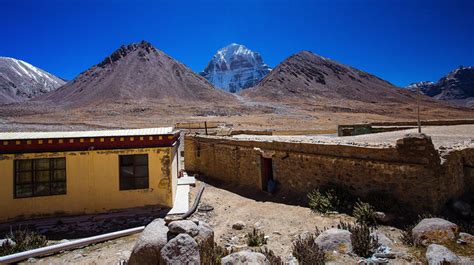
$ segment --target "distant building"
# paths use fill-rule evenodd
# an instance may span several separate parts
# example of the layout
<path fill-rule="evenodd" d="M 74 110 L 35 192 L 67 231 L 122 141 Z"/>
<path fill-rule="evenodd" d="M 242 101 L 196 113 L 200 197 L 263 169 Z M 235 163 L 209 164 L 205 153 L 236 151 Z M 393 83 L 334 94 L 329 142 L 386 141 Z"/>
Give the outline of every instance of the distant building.
<path fill-rule="evenodd" d="M 169 128 L 65 132 L 0 133 L 0 221 L 22 217 L 27 218 L 37 216 L 56 214 L 76 214 L 102 212 L 115 209 L 152 205 L 172 207 L 176 190 L 179 162 L 179 132 Z"/>

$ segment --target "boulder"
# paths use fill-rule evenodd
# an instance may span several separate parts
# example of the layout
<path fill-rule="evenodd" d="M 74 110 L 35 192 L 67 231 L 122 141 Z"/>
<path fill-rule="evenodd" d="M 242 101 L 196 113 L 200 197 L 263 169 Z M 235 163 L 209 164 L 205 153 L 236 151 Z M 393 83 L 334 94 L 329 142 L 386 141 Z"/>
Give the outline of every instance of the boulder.
<path fill-rule="evenodd" d="M 200 258 L 199 247 L 195 240 L 188 234 L 183 233 L 178 235 L 172 239 L 161 249 L 160 254 L 160 264 L 170 265 L 179 264 L 200 265 Z"/>
<path fill-rule="evenodd" d="M 352 252 L 351 232 L 341 229 L 332 228 L 323 232 L 315 239 L 315 243 L 321 248 L 326 251 L 337 251 L 341 253 L 348 253 Z"/>
<path fill-rule="evenodd" d="M 446 220 L 439 218 L 425 218 L 418 223 L 412 230 L 412 234 L 415 242 L 415 244 L 427 246 L 431 243 L 440 243 L 444 242 L 455 241 L 459 233 L 459 227 L 455 224 Z"/>
<path fill-rule="evenodd" d="M 426 258 L 428 262 L 429 265 L 435 265 L 442 264 L 443 261 L 449 262 L 449 264 L 458 264 L 462 261 L 461 260 L 458 256 L 444 246 L 436 244 L 432 244 L 428 246 L 426 253 Z"/>
<path fill-rule="evenodd" d="M 185 233 L 193 237 L 197 235 L 199 231 L 198 232 L 198 227 L 195 222 L 194 222 L 190 220 L 177 220 L 179 221 L 174 221 L 170 223 L 169 223 L 168 227 L 171 234 L 177 235 L 183 233 Z"/>
<path fill-rule="evenodd" d="M 261 253 L 253 252 L 246 250 L 230 254 L 221 259 L 221 264 L 224 265 L 252 265 L 256 264 L 263 265 L 270 265 L 270 263 L 266 257 Z"/>
<path fill-rule="evenodd" d="M 197 225 L 198 233 L 194 238 L 198 244 L 200 246 L 204 244 L 206 244 L 209 246 L 213 246 L 214 244 L 214 232 L 210 225 L 204 222 L 200 222 L 198 226 Z"/>
<path fill-rule="evenodd" d="M 241 229 L 245 228 L 246 224 L 242 221 L 239 221 L 235 222 L 232 226 L 233 229 L 238 230 L 243 230 Z"/>
<path fill-rule="evenodd" d="M 136 242 L 129 259 L 128 264 L 131 265 L 136 265 L 140 264 L 149 265 L 155 265 L 159 263 L 160 253 L 161 249 L 167 242 L 167 238 L 168 228 L 165 224 L 164 219 L 155 219 L 152 223 L 148 224 Z"/>

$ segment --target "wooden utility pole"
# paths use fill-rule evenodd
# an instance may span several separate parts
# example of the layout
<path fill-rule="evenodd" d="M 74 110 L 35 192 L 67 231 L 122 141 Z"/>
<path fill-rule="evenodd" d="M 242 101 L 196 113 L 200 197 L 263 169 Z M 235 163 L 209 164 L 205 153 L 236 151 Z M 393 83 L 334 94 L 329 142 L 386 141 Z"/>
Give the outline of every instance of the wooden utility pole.
<path fill-rule="evenodd" d="M 208 135 L 207 122 L 206 120 L 204 123 L 205 127 L 205 131 L 206 135 Z"/>
<path fill-rule="evenodd" d="M 421 128 L 420 111 L 420 89 L 417 85 L 417 119 L 418 129 L 418 133 L 421 133 Z"/>

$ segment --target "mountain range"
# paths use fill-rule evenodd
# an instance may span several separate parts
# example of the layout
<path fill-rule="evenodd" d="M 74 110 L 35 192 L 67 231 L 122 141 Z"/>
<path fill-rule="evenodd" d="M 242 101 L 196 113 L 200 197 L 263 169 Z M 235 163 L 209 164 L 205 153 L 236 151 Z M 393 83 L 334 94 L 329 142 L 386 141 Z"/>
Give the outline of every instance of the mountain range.
<path fill-rule="evenodd" d="M 84 71 L 68 83 L 24 62 L 9 58 L 1 60 L 0 79 L 0 102 L 17 102 L 32 98 L 29 102 L 43 106 L 68 107 L 84 107 L 93 104 L 106 103 L 147 102 L 147 101 L 185 104 L 202 102 L 208 104 L 238 105 L 244 102 L 246 106 L 256 105 L 252 101 L 283 103 L 288 102 L 306 102 L 310 104 L 323 104 L 330 105 L 337 100 L 341 106 L 349 101 L 364 106 L 368 104 L 383 103 L 405 105 L 415 103 L 415 94 L 406 89 L 400 89 L 387 81 L 368 73 L 307 51 L 303 51 L 290 56 L 273 69 L 264 63 L 260 55 L 239 44 L 231 44 L 219 50 L 202 73 L 198 75 L 189 68 L 145 41 L 122 46 L 97 64 Z M 436 83 L 420 83 L 410 87 L 420 86 L 426 95 L 432 96 L 436 99 L 461 100 L 465 97 L 473 97 L 473 67 L 458 68 Z M 441 106 L 424 95 L 422 99 L 422 103 L 437 109 Z M 226 92 L 237 92 L 236 96 Z"/>
<path fill-rule="evenodd" d="M 465 67 L 461 66 L 447 74 L 447 75 L 441 78 L 436 83 L 429 81 L 425 81 L 411 84 L 406 87 L 410 90 L 415 92 L 419 88 L 421 93 L 439 100 L 445 100 L 463 106 L 474 108 L 474 67 Z"/>
<path fill-rule="evenodd" d="M 0 103 L 8 103 L 19 102 L 27 100 L 52 91 L 65 84 L 66 81 L 51 74 L 28 63 L 17 59 L 6 57 L 0 57 Z"/>
<path fill-rule="evenodd" d="M 252 87 L 256 84 L 271 71 L 270 67 L 264 63 L 260 54 L 251 50 L 240 44 L 233 43 L 217 51 L 217 52 L 212 58 L 205 69 L 200 74 L 204 77 L 216 87 L 224 90 L 228 92 L 235 93 L 247 88 Z"/>

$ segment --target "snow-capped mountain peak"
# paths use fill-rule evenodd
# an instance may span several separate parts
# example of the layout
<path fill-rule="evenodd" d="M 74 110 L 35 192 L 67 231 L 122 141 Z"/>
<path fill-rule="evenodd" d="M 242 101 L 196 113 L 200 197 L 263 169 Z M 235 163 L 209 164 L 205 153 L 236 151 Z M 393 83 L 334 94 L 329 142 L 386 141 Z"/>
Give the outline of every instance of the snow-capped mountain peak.
<path fill-rule="evenodd" d="M 28 63 L 18 59 L 7 57 L 0 57 L 0 102 L 6 103 L 11 102 L 16 102 L 25 100 L 54 90 L 66 83 L 65 81 Z"/>
<path fill-rule="evenodd" d="M 425 91 L 434 85 L 434 83 L 430 81 L 420 81 L 422 82 L 418 82 L 412 83 L 409 85 L 405 87 L 411 91 L 416 92 L 419 87 L 421 93 L 425 93 Z"/>
<path fill-rule="evenodd" d="M 251 87 L 258 83 L 263 77 L 271 71 L 270 67 L 264 63 L 260 54 L 249 49 L 243 45 L 233 43 L 217 51 L 201 75 L 214 84 L 214 86 L 233 93 L 238 92 L 243 89 Z"/>

